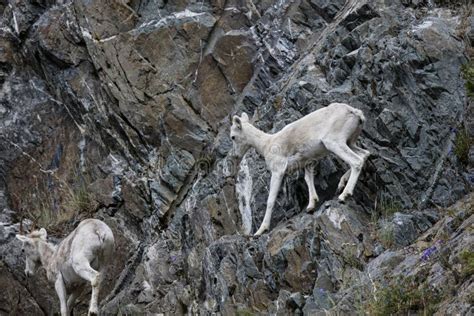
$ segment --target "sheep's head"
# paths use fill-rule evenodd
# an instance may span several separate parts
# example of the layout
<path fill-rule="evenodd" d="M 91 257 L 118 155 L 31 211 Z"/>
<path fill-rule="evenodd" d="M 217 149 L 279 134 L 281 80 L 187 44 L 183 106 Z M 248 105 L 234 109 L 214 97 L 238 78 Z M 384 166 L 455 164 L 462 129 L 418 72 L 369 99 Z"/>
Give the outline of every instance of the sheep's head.
<path fill-rule="evenodd" d="M 22 246 L 21 251 L 25 254 L 26 258 L 25 263 L 26 263 L 25 272 L 26 276 L 33 276 L 38 268 L 41 264 L 40 256 L 38 248 L 38 243 L 41 241 L 46 241 L 47 237 L 47 233 L 45 229 L 41 228 L 42 229 L 34 231 L 27 235 L 23 235 L 17 234 L 16 238 L 22 241 Z"/>
<path fill-rule="evenodd" d="M 232 124 L 230 134 L 233 144 L 233 149 L 232 156 L 239 159 L 246 153 L 250 146 L 243 130 L 244 124 L 249 122 L 249 118 L 247 114 L 243 113 L 240 117 L 235 115 L 232 120 Z"/>

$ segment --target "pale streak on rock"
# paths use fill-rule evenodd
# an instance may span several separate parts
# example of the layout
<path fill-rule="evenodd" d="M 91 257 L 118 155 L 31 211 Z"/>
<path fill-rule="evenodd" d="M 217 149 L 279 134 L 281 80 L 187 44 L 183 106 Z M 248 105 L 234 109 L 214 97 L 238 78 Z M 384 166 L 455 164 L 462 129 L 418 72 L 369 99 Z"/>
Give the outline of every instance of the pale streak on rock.
<path fill-rule="evenodd" d="M 248 162 L 244 157 L 240 165 L 241 177 L 239 175 L 236 185 L 236 192 L 238 197 L 238 201 L 239 209 L 241 215 L 243 232 L 246 235 L 250 235 L 252 227 L 252 212 L 251 208 L 252 194 L 252 190 L 253 182 Z"/>
<path fill-rule="evenodd" d="M 340 212 L 338 209 L 331 207 L 328 211 L 328 217 L 333 224 L 336 228 L 341 229 L 341 225 L 343 221 L 347 220 L 346 216 L 344 214 L 340 214 Z"/>

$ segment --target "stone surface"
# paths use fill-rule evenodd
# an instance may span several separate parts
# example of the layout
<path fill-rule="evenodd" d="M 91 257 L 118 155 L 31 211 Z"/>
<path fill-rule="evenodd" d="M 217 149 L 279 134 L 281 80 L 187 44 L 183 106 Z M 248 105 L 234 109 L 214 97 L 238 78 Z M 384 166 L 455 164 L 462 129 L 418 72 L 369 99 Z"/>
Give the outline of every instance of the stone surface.
<path fill-rule="evenodd" d="M 472 134 L 472 102 L 467 99 L 461 68 L 472 54 L 472 19 L 456 1 L 357 1 L 353 0 L 249 1 L 9 1 L 0 1 L 0 286 L 0 313 L 41 315 L 58 312 L 58 300 L 43 274 L 26 281 L 15 233 L 40 223 L 46 225 L 55 243 L 72 230 L 82 218 L 91 216 L 104 219 L 113 229 L 117 242 L 117 254 L 101 294 L 101 307 L 108 313 L 223 314 L 289 314 L 348 313 L 364 306 L 374 290 L 371 286 L 409 273 L 445 295 L 437 306 L 437 314 L 472 314 L 472 272 L 467 277 L 461 251 L 472 251 L 472 192 L 474 164 L 463 165 L 452 150 L 461 124 Z M 345 102 L 364 111 L 367 121 L 359 142 L 372 153 L 356 186 L 354 197 L 344 205 L 335 201 L 337 183 L 348 167 L 332 156 L 316 162 L 315 185 L 321 200 L 313 214 L 305 213 L 308 196 L 302 170 L 287 175 L 279 193 L 269 233 L 257 238 L 248 237 L 261 223 L 265 209 L 270 176 L 261 157 L 252 149 L 238 163 L 231 159 L 230 118 L 245 111 L 265 132 L 276 132 L 289 123 L 332 102 Z M 77 306 L 80 312 L 87 310 L 87 296 Z"/>

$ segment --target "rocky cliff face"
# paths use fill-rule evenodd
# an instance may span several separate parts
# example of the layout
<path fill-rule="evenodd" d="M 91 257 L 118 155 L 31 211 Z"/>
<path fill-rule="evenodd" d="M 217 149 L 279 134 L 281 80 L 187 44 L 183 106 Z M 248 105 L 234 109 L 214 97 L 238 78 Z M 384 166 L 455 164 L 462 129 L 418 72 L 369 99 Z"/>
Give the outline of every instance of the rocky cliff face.
<path fill-rule="evenodd" d="M 16 233 L 32 224 L 46 226 L 54 240 L 66 236 L 81 219 L 91 216 L 105 220 L 113 229 L 117 242 L 117 255 L 102 294 L 103 310 L 111 314 L 165 313 L 174 314 L 316 314 L 324 311 L 386 313 L 395 305 L 402 312 L 430 310 L 442 315 L 472 313 L 473 207 L 473 151 L 468 151 L 474 128 L 462 70 L 472 52 L 474 20 L 465 1 L 383 0 L 181 1 L 135 0 L 0 1 L 0 250 L 0 314 L 50 314 L 58 310 L 58 301 L 44 274 L 26 281 Z M 247 237 L 262 221 L 270 181 L 263 160 L 251 149 L 237 165 L 228 155 L 232 145 L 229 136 L 230 116 L 244 111 L 255 117 L 257 127 L 273 133 L 289 123 L 332 102 L 345 102 L 364 111 L 367 121 L 359 144 L 373 153 L 360 176 L 353 199 L 343 205 L 333 200 L 338 180 L 348 167 L 332 156 L 319 160 L 315 184 L 322 201 L 313 215 L 304 212 L 308 196 L 302 173 L 288 174 L 281 188 L 269 233 L 257 238 Z M 86 294 L 77 308 L 86 308 L 89 299 Z"/>

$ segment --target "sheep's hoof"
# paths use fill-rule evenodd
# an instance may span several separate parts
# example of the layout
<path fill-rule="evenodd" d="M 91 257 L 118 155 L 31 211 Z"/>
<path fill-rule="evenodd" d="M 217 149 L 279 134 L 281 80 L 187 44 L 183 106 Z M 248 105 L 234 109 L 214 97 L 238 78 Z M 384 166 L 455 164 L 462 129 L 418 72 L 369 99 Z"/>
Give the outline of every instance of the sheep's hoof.
<path fill-rule="evenodd" d="M 309 213 L 313 213 L 315 211 L 316 207 L 316 203 L 311 203 L 313 204 L 308 205 L 306 209 L 306 212 Z"/>
<path fill-rule="evenodd" d="M 243 234 L 242 236 L 247 239 L 252 239 L 253 235 L 251 234 Z"/>
<path fill-rule="evenodd" d="M 309 203 L 306 209 L 306 212 L 311 213 L 315 210 L 316 206 L 319 201 L 319 198 L 315 198 L 315 199 L 309 201 Z"/>
<path fill-rule="evenodd" d="M 342 192 L 345 186 L 345 182 L 343 185 L 339 185 L 336 190 L 337 194 L 338 193 Z"/>
<path fill-rule="evenodd" d="M 268 230 L 268 227 L 267 227 L 264 226 L 260 227 L 258 231 L 254 234 L 254 237 L 257 237 L 261 235 L 266 231 Z"/>
<path fill-rule="evenodd" d="M 347 194 L 341 194 L 340 196 L 339 194 L 338 201 L 341 203 L 345 203 L 346 200 L 348 196 Z"/>

